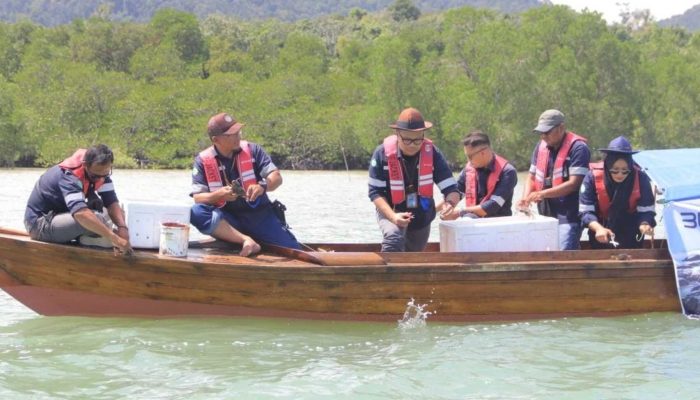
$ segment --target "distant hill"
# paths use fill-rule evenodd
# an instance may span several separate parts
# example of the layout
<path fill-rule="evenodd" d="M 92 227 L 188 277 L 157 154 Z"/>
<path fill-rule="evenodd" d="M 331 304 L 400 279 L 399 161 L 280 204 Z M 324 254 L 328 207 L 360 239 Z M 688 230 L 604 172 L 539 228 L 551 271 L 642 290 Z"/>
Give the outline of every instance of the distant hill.
<path fill-rule="evenodd" d="M 0 20 L 14 22 L 26 18 L 36 23 L 50 26 L 68 23 L 77 18 L 86 18 L 96 15 L 119 21 L 148 21 L 155 11 L 164 8 L 172 8 L 192 13 L 201 18 L 211 14 L 223 14 L 247 20 L 275 18 L 285 21 L 307 19 L 330 14 L 338 14 L 345 15 L 355 7 L 371 12 L 387 8 L 395 0 L 0 0 Z M 464 6 L 480 7 L 493 9 L 506 13 L 518 13 L 550 2 L 546 0 L 414 0 L 414 4 L 423 12 L 429 12 Z"/>
<path fill-rule="evenodd" d="M 670 27 L 672 26 L 685 28 L 690 31 L 696 31 L 700 30 L 700 4 L 698 4 L 686 11 L 682 14 L 674 16 L 670 18 L 659 21 L 659 25 L 665 27 Z"/>

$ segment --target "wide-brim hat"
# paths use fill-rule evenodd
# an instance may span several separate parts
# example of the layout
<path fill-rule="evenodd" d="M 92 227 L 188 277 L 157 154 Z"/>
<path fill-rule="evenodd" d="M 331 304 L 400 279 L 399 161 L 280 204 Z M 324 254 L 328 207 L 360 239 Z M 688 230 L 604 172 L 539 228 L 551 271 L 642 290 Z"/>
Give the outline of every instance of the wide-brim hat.
<path fill-rule="evenodd" d="M 631 145 L 629 141 L 623 136 L 619 136 L 610 141 L 607 148 L 601 148 L 597 150 L 606 153 L 634 154 L 640 152 L 637 150 L 633 150 Z"/>
<path fill-rule="evenodd" d="M 401 130 L 418 132 L 429 129 L 434 125 L 430 122 L 424 120 L 422 114 L 417 109 L 413 108 L 405 108 L 400 114 L 397 120 L 394 124 L 388 125 L 392 128 Z"/>
<path fill-rule="evenodd" d="M 208 122 L 207 131 L 208 135 L 211 137 L 223 135 L 232 135 L 237 133 L 245 125 L 235 120 L 235 118 L 230 115 L 226 113 L 219 113 L 210 118 Z"/>

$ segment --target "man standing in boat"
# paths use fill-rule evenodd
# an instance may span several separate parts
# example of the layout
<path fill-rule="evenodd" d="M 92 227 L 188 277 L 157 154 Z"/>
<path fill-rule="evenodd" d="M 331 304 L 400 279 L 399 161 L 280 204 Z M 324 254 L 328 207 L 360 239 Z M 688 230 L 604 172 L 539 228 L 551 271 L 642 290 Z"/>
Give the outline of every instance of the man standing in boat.
<path fill-rule="evenodd" d="M 240 255 L 248 256 L 260 252 L 260 242 L 297 249 L 301 247 L 286 225 L 282 223 L 267 195 L 282 184 L 282 176 L 268 154 L 257 144 L 241 140 L 243 124 L 237 121 L 229 114 L 219 113 L 210 118 L 207 129 L 212 145 L 196 156 L 192 173 L 192 193 L 195 203 L 191 210 L 191 222 L 201 232 L 221 240 L 242 245 Z"/>
<path fill-rule="evenodd" d="M 112 165 L 114 158 L 112 151 L 105 145 L 101 144 L 85 149 L 79 149 L 70 157 L 50 168 L 39 178 L 28 200 L 24 220 L 25 226 L 31 237 L 36 240 L 57 243 L 67 243 L 77 238 L 82 244 L 116 248 L 127 253 L 131 252 L 128 230 L 111 178 Z M 108 217 L 102 212 L 106 208 Z M 111 228 L 108 224 L 113 224 L 115 228 Z"/>
<path fill-rule="evenodd" d="M 381 250 L 385 252 L 422 251 L 426 246 L 430 232 L 430 224 L 436 215 L 435 204 L 433 198 L 433 188 L 436 183 L 445 198 L 444 213 L 449 213 L 459 201 L 459 194 L 456 182 L 443 155 L 424 134 L 433 124 L 424 120 L 420 112 L 414 108 L 407 108 L 401 112 L 396 122 L 390 126 L 395 133 L 385 138 L 382 144 L 377 147 L 372 156 L 369 169 L 369 197 L 376 207 L 378 223 L 383 235 Z"/>
<path fill-rule="evenodd" d="M 586 139 L 565 129 L 565 116 L 559 110 L 551 109 L 542 113 L 533 132 L 539 135 L 541 140 L 535 147 L 531 161 L 529 176 L 524 185 L 523 196 L 517 208 L 527 210 L 532 202 L 537 203 L 539 214 L 556 218 L 559 222 L 559 242 L 561 250 L 575 250 L 580 248 L 580 221 L 578 213 L 579 189 L 589 169 L 590 151 L 586 143 Z"/>
<path fill-rule="evenodd" d="M 512 215 L 512 199 L 517 180 L 517 171 L 513 165 L 492 150 L 489 137 L 481 131 L 477 130 L 470 133 L 463 139 L 464 152 L 468 162 L 458 178 L 458 188 L 463 190 L 465 200 L 463 208 L 449 207 L 450 213 L 441 212 L 441 219 L 452 220 L 462 217 L 478 218 L 487 217 L 508 216 Z M 447 203 L 442 203 L 443 210 Z"/>

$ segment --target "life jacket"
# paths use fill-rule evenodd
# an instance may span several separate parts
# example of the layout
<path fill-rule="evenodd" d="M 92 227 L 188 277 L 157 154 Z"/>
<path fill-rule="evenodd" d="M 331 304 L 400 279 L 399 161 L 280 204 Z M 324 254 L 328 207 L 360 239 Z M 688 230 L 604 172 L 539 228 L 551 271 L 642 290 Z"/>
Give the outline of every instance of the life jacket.
<path fill-rule="evenodd" d="M 69 157 L 58 164 L 61 169 L 66 170 L 71 170 L 69 171 L 81 181 L 83 194 L 87 197 L 91 183 L 94 184 L 94 191 L 97 192 L 100 187 L 104 184 L 105 178 L 99 178 L 94 182 L 90 182 L 87 176 L 83 162 L 86 151 L 86 149 L 78 149 Z"/>
<path fill-rule="evenodd" d="M 395 206 L 403 202 L 406 198 L 403 173 L 398 157 L 398 139 L 396 135 L 392 135 L 385 138 L 383 144 L 384 150 L 387 157 L 389 176 L 389 183 L 392 201 Z M 423 142 L 420 149 L 418 173 L 418 195 L 425 198 L 433 198 L 433 178 L 433 142 L 426 138 Z"/>
<path fill-rule="evenodd" d="M 566 132 L 555 160 L 552 175 L 552 187 L 560 185 L 564 182 L 563 176 L 564 168 L 564 163 L 573 145 L 577 141 L 586 141 L 586 139 L 572 132 Z M 550 151 L 543 139 L 539 145 L 537 156 L 536 171 L 533 180 L 534 189 L 538 191 L 544 189 L 545 178 L 547 175 Z"/>
<path fill-rule="evenodd" d="M 223 183 L 214 146 L 211 146 L 199 153 L 199 155 L 203 163 L 204 171 L 210 193 L 223 187 Z M 241 150 L 236 157 L 236 165 L 243 185 L 243 189 L 247 191 L 248 187 L 257 183 L 253 167 L 252 158 L 250 147 L 248 141 L 240 141 Z M 218 208 L 225 206 L 226 200 L 222 200 L 215 204 Z"/>
<path fill-rule="evenodd" d="M 611 200 L 606 190 L 604 177 L 605 173 L 603 161 L 595 163 L 591 163 L 590 167 L 594 176 L 596 192 L 597 196 L 599 217 L 603 220 L 607 220 L 611 202 Z M 633 169 L 634 177 L 634 182 L 632 192 L 631 192 L 628 204 L 628 213 L 634 213 L 641 197 L 639 179 L 639 168 L 635 165 Z"/>
<path fill-rule="evenodd" d="M 465 167 L 466 178 L 465 181 L 465 204 L 467 207 L 476 205 L 478 178 L 476 169 L 472 165 L 470 161 Z M 499 180 L 501 172 L 508 162 L 506 159 L 494 153 L 495 160 L 494 164 L 494 168 L 490 173 L 487 180 L 487 190 L 486 194 L 479 204 L 481 204 L 491 197 Z"/>

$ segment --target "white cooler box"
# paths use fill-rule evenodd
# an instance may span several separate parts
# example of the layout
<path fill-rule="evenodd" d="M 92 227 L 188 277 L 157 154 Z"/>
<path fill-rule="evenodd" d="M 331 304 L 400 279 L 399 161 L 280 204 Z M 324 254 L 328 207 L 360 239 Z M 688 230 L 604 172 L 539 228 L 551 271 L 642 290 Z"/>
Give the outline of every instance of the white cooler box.
<path fill-rule="evenodd" d="M 559 250 L 558 228 L 558 219 L 538 215 L 533 218 L 526 216 L 515 216 L 471 219 L 463 218 L 452 221 L 441 221 L 439 225 L 440 235 L 440 252 L 482 252 L 535 251 L 554 251 Z"/>
<path fill-rule="evenodd" d="M 160 245 L 160 240 L 161 224 L 164 222 L 178 222 L 189 226 L 190 216 L 190 206 L 188 205 L 161 203 L 137 202 L 125 202 L 123 206 L 129 231 L 129 237 L 132 247 L 139 248 L 158 249 Z"/>

